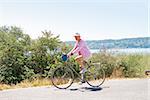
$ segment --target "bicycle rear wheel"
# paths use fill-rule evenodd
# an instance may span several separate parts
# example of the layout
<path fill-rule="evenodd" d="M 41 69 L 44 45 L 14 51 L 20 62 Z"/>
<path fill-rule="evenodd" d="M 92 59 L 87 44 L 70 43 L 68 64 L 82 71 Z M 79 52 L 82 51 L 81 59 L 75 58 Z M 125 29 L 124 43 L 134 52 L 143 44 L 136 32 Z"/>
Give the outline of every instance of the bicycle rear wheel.
<path fill-rule="evenodd" d="M 74 75 L 72 71 L 68 68 L 64 67 L 60 67 L 56 68 L 53 72 L 51 79 L 53 85 L 58 88 L 61 89 L 65 89 L 71 86 L 74 80 Z"/>
<path fill-rule="evenodd" d="M 95 64 L 90 65 L 90 69 L 89 67 L 88 70 L 85 74 L 86 80 L 89 85 L 93 87 L 98 87 L 104 83 L 105 79 L 105 73 L 103 69 L 103 68 L 100 67 L 100 64 L 97 63 Z"/>

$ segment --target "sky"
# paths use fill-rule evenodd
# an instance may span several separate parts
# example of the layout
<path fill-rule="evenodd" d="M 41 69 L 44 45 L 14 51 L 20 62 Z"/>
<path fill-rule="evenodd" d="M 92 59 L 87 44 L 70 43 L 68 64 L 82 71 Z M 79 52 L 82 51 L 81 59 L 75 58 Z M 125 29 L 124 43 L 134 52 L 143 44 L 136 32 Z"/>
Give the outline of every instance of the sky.
<path fill-rule="evenodd" d="M 127 38 L 140 37 L 150 37 L 150 31 L 149 33 L 150 27 L 149 23 L 150 17 L 149 18 L 150 8 L 150 3 L 146 0 L 4 0 L 0 0 L 0 26 L 6 25 L 10 26 L 14 25 L 22 28 L 25 34 L 30 34 L 31 38 L 35 39 L 42 35 L 40 31 L 49 30 L 55 35 L 60 35 L 60 39 L 63 41 L 73 40 L 73 34 L 77 32 L 80 33 L 82 38 L 86 40 L 92 40 L 115 39 Z"/>

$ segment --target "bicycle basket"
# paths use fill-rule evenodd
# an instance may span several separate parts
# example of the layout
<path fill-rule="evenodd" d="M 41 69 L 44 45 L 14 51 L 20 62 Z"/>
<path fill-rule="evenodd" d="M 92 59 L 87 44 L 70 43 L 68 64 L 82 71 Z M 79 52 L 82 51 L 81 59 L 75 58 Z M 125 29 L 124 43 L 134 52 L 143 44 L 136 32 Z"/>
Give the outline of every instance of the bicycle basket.
<path fill-rule="evenodd" d="M 63 54 L 62 56 L 62 60 L 65 61 L 67 61 L 68 58 L 66 54 Z"/>

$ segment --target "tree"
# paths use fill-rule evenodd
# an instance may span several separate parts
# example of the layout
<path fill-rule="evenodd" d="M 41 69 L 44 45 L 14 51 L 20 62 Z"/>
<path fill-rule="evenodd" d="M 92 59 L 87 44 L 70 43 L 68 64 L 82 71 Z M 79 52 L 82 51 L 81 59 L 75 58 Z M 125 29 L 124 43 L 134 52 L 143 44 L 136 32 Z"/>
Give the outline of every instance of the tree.
<path fill-rule="evenodd" d="M 48 68 L 48 71 L 51 67 L 56 66 L 56 62 L 55 64 L 54 61 L 59 60 L 61 52 L 58 53 L 58 51 L 54 56 L 54 51 L 60 46 L 61 42 L 59 39 L 59 36 L 55 36 L 50 32 L 52 31 L 43 31 L 42 33 L 43 35 L 37 39 L 35 40 L 31 40 L 30 36 L 26 34 L 24 34 L 22 30 L 19 28 L 15 26 L 7 27 L 9 26 L 2 26 L 4 27 L 0 27 L 0 82 L 10 84 L 15 84 L 21 82 L 21 81 L 26 79 L 30 79 L 33 77 L 39 76 L 42 77 L 46 75 L 47 71 Z"/>
<path fill-rule="evenodd" d="M 25 50 L 30 43 L 30 39 L 28 35 L 23 33 L 21 29 L 16 27 L 10 27 L 2 26 L 4 27 L 0 27 L 0 82 L 3 82 L 8 84 L 17 83 L 27 78 L 28 77 L 30 77 L 31 73 L 33 74 L 31 69 L 29 72 L 28 67 L 25 63 L 26 63 L 26 57 L 24 55 Z"/>
<path fill-rule="evenodd" d="M 59 47 L 61 42 L 60 43 L 59 36 L 55 36 L 50 32 L 52 31 L 42 31 L 42 35 L 43 33 L 42 37 L 38 38 L 38 39 L 33 41 L 31 45 L 30 52 L 31 50 L 31 56 L 32 62 L 31 62 L 33 66 L 31 67 L 33 68 L 35 73 L 38 74 L 44 75 L 45 73 L 45 69 L 49 68 L 48 69 L 52 66 L 52 65 L 54 61 L 56 58 L 57 54 L 56 53 L 53 57 L 52 54 L 52 52 L 53 54 L 55 50 Z"/>

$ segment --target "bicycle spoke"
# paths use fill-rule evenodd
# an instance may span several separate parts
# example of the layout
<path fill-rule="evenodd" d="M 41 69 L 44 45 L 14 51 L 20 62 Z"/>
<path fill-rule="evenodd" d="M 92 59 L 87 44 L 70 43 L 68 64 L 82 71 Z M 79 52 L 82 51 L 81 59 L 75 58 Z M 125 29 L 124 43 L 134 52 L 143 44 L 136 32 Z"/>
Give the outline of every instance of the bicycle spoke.
<path fill-rule="evenodd" d="M 102 83 L 103 85 L 103 83 L 105 79 L 105 73 L 103 69 L 101 68 L 99 67 L 101 66 L 99 66 L 94 65 L 90 67 L 86 73 L 86 79 L 87 83 L 91 86 L 96 87 L 100 86 Z"/>
<path fill-rule="evenodd" d="M 62 67 L 58 68 L 54 71 L 54 72 L 52 76 L 52 82 L 54 86 L 60 89 L 65 89 L 69 87 L 73 82 L 74 77 L 72 71 L 69 69 Z"/>

